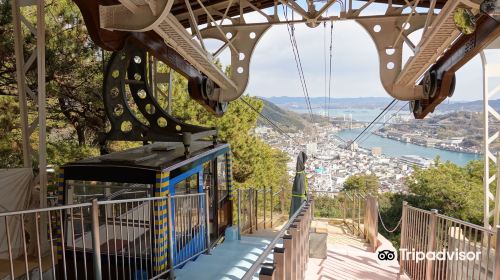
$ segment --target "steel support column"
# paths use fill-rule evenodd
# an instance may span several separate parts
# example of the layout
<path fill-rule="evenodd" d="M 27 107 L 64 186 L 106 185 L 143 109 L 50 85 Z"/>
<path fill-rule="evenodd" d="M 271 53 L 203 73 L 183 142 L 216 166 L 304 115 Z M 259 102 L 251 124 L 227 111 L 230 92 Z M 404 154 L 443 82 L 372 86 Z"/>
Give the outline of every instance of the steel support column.
<path fill-rule="evenodd" d="M 29 1 L 15 0 L 11 0 L 12 9 L 16 64 L 16 79 L 18 90 L 20 113 L 22 135 L 23 157 L 23 163 L 24 167 L 32 167 L 32 161 L 38 162 L 38 172 L 32 186 L 39 186 L 40 190 L 40 208 L 47 208 L 47 164 L 46 141 L 46 93 L 45 48 L 45 17 L 44 0 Z M 31 88 L 26 78 L 27 72 L 36 60 L 37 82 L 36 89 Z M 31 33 L 34 37 L 36 41 L 36 46 L 34 49 L 25 51 L 25 46 L 23 29 Z M 46 219 L 42 214 L 41 226 L 42 242 L 42 246 L 47 250 L 46 226 L 47 224 Z M 36 7 L 36 21 L 31 21 L 24 16 L 24 10 L 29 7 Z M 38 127 L 38 153 L 35 153 L 30 142 L 30 138 L 36 130 Z M 29 58 L 25 61 L 25 55 Z"/>
<path fill-rule="evenodd" d="M 493 195 L 491 188 L 493 183 L 498 176 L 496 174 L 490 175 L 490 161 L 497 165 L 499 164 L 497 158 L 491 150 L 489 145 L 498 140 L 500 131 L 492 131 L 489 125 L 490 119 L 493 121 L 500 121 L 500 114 L 489 104 L 500 91 L 500 84 L 492 88 L 490 82 L 498 83 L 498 78 L 500 78 L 500 63 L 491 63 L 487 57 L 487 54 L 491 52 L 499 52 L 491 50 L 488 52 L 483 51 L 480 53 L 483 69 L 483 126 L 484 124 L 483 135 L 484 172 L 483 181 L 484 200 L 483 211 L 484 212 L 483 221 L 484 227 L 489 228 L 495 228 L 496 225 L 490 223 L 492 217 L 494 217 L 493 223 L 498 223 L 498 214 L 493 209 L 497 209 L 495 206 L 499 205 L 500 195 Z M 494 207 L 490 210 L 491 205 Z"/>

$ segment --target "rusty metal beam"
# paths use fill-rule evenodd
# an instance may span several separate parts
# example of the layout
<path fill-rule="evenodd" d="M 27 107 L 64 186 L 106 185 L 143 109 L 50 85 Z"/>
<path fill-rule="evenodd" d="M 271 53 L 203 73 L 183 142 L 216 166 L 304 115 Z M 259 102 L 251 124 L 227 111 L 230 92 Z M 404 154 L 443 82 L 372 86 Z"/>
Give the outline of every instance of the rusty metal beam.
<path fill-rule="evenodd" d="M 451 47 L 436 63 L 432 68 L 437 71 L 437 79 L 441 81 L 441 84 L 435 97 L 429 100 L 420 114 L 415 114 L 415 118 L 422 119 L 428 114 L 434 111 L 437 106 L 447 98 L 452 89 L 454 76 L 458 70 L 498 37 L 500 34 L 500 24 L 492 18 L 486 15 L 482 15 L 478 20 L 476 31 L 472 34 L 468 35 L 463 35 L 457 39 Z"/>

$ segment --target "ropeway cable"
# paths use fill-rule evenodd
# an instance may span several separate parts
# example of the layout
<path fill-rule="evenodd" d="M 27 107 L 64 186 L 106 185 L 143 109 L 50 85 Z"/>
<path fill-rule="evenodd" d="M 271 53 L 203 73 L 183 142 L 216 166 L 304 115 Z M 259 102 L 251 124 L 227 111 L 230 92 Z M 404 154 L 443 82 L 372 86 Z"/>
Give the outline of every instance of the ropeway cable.
<path fill-rule="evenodd" d="M 328 113 L 327 115 L 329 120 L 330 116 L 330 111 L 329 111 L 331 103 L 331 94 L 332 74 L 332 67 L 333 47 L 333 21 L 331 21 L 330 30 L 330 38 L 329 57 L 329 73 L 328 92 Z"/>
<path fill-rule="evenodd" d="M 370 137 L 372 133 L 375 129 L 375 125 L 378 123 L 376 122 L 359 140 L 358 143 L 360 144 Z M 394 108 L 398 103 L 400 101 L 398 100 L 390 106 L 379 118 L 379 120 L 384 119 L 386 118 L 387 114 L 389 114 Z M 384 121 L 387 122 L 387 121 L 388 120 Z M 380 125 L 379 128 L 381 127 Z M 390 121 L 390 118 L 389 119 Z"/>
<path fill-rule="evenodd" d="M 396 115 L 405 107 L 408 105 L 408 102 L 407 102 L 404 104 L 383 123 L 379 126 L 377 130 L 380 130 L 382 128 Z M 361 144 L 369 138 L 372 134 L 373 133 L 369 133 L 366 137 L 358 142 Z"/>
<path fill-rule="evenodd" d="M 283 7 L 283 13 L 285 18 L 287 22 L 286 27 L 287 25 L 287 31 L 289 35 L 289 39 L 291 44 L 298 73 L 299 74 L 299 78 L 304 96 L 306 101 L 306 105 L 308 109 L 312 123 L 313 121 L 313 114 L 307 86 L 303 70 L 297 43 L 294 32 L 294 26 L 289 22 L 287 13 L 288 7 Z M 292 12 L 293 14 L 293 9 Z"/>
<path fill-rule="evenodd" d="M 394 102 L 396 102 L 396 99 L 393 99 L 383 110 L 366 128 L 354 139 L 355 140 L 350 141 L 349 147 L 351 145 L 365 133 L 371 126 L 372 125 L 380 118 L 389 107 L 391 107 Z"/>
<path fill-rule="evenodd" d="M 252 110 L 256 113 L 262 118 L 266 121 L 272 126 L 281 134 L 289 138 L 290 139 L 295 142 L 295 139 L 294 139 L 285 132 L 275 123 L 267 117 L 260 112 L 249 103 L 245 100 L 242 98 L 239 99 L 241 101 L 245 104 Z"/>

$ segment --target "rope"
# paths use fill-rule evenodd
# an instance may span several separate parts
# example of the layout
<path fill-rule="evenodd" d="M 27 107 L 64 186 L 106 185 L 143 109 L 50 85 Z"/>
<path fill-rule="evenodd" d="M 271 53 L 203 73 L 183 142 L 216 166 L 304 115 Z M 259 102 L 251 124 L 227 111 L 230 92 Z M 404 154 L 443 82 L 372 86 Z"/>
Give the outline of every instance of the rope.
<path fill-rule="evenodd" d="M 400 226 L 402 221 L 402 216 L 399 220 L 397 224 L 394 229 L 390 230 L 388 229 L 384 223 L 382 218 L 381 215 L 380 211 L 376 211 L 378 212 L 379 219 L 381 223 L 381 224 L 386 232 L 391 233 L 395 232 Z"/>

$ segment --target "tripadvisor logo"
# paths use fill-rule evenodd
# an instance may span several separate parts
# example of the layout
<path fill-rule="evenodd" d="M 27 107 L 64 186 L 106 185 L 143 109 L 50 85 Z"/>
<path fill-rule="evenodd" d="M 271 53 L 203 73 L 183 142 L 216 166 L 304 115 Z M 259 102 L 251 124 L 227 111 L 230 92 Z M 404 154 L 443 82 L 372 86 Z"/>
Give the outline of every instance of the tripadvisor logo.
<path fill-rule="evenodd" d="M 377 256 L 380 261 L 389 260 L 394 260 L 396 256 L 395 251 L 388 250 L 386 249 L 387 250 L 382 250 L 377 253 Z"/>
<path fill-rule="evenodd" d="M 417 263 L 428 260 L 434 260 L 443 261 L 447 260 L 458 261 L 473 261 L 480 260 L 481 254 L 480 250 L 476 252 L 472 251 L 460 251 L 457 249 L 450 251 L 444 250 L 438 251 L 426 252 L 404 249 L 400 249 L 399 252 L 402 261 L 414 261 Z M 397 260 L 397 256 L 396 251 L 389 249 L 381 249 L 376 252 L 378 261 L 380 262 Z"/>
<path fill-rule="evenodd" d="M 387 265 L 388 263 L 395 264 L 392 262 L 397 262 L 398 260 L 398 252 L 393 248 L 389 246 L 385 246 L 383 245 L 378 248 L 377 249 L 375 253 L 376 255 L 376 260 L 379 265 Z"/>

